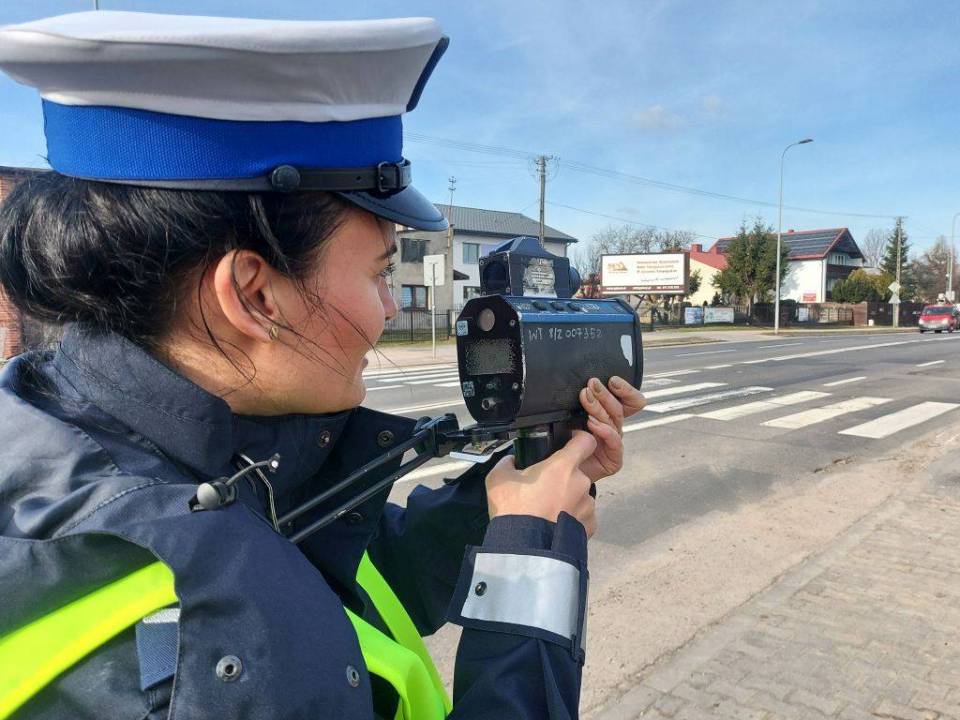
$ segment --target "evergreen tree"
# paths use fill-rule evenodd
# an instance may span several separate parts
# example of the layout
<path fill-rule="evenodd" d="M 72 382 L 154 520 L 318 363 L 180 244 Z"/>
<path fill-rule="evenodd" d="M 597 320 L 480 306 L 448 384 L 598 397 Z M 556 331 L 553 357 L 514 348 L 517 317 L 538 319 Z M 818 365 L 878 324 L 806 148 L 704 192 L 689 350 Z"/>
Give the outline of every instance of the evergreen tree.
<path fill-rule="evenodd" d="M 748 303 L 751 311 L 754 303 L 768 301 L 770 293 L 775 289 L 776 267 L 776 236 L 771 228 L 764 225 L 762 220 L 758 218 L 750 230 L 743 223 L 738 234 L 731 242 L 726 251 L 727 266 L 717 276 L 715 283 L 726 295 L 735 297 Z M 784 241 L 781 250 L 781 285 L 788 271 L 788 248 Z"/>
<path fill-rule="evenodd" d="M 898 240 L 897 235 L 899 230 L 900 236 L 899 242 L 900 248 L 900 283 L 902 288 L 899 294 L 902 301 L 907 301 L 915 296 L 915 282 L 913 269 L 909 261 L 909 243 L 907 235 L 903 228 L 902 219 L 898 218 L 894 227 L 889 233 L 885 250 L 880 266 L 885 273 L 894 278 L 897 276 L 897 250 Z"/>

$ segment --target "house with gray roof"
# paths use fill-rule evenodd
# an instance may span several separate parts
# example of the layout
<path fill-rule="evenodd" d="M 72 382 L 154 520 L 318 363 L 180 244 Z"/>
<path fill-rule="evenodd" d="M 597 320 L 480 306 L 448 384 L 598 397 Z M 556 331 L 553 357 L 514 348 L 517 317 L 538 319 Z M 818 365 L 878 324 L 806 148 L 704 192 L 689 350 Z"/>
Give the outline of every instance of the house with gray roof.
<path fill-rule="evenodd" d="M 423 283 L 422 256 L 432 254 L 445 254 L 449 284 L 437 289 L 436 307 L 438 311 L 450 309 L 459 310 L 466 301 L 480 292 L 478 260 L 504 241 L 522 235 L 539 236 L 539 222 L 520 213 L 465 207 L 454 205 L 439 204 L 435 205 L 450 221 L 451 231 L 438 233 L 398 227 L 398 239 L 400 246 L 400 261 L 394 277 L 396 296 L 399 308 L 410 310 L 425 309 L 429 291 Z M 568 247 L 578 239 L 549 226 L 544 227 L 544 248 L 559 256 L 568 256 Z"/>
<path fill-rule="evenodd" d="M 788 272 L 781 285 L 781 298 L 804 303 L 816 303 L 829 301 L 832 296 L 832 290 L 836 282 L 847 277 L 855 270 L 865 265 L 865 259 L 848 228 L 831 228 L 825 229 L 800 231 L 790 230 L 782 234 L 781 240 L 788 250 Z M 718 240 L 715 247 L 722 253 L 726 253 L 735 237 L 725 237 Z"/>

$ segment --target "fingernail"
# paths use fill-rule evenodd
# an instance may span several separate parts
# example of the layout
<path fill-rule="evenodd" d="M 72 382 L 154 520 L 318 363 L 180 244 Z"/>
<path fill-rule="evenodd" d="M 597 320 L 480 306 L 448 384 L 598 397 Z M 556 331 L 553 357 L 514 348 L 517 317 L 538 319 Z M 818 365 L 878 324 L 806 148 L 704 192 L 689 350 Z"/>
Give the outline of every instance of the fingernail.
<path fill-rule="evenodd" d="M 587 387 L 585 392 L 588 403 L 589 403 L 593 404 L 595 401 L 595 397 L 593 393 L 589 387 Z"/>
<path fill-rule="evenodd" d="M 622 389 L 623 385 L 624 385 L 624 381 L 617 376 L 613 376 L 610 380 L 610 386 L 615 389 Z"/>
<path fill-rule="evenodd" d="M 599 393 L 603 391 L 603 386 L 599 379 L 594 378 L 589 382 L 594 392 Z"/>

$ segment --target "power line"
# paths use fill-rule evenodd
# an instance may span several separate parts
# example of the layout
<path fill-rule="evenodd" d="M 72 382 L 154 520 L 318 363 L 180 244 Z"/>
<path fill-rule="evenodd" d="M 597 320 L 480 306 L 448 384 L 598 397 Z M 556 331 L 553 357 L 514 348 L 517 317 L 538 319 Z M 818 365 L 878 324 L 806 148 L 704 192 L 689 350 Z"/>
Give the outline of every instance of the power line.
<path fill-rule="evenodd" d="M 666 182 L 574 161 L 559 160 L 559 163 L 575 171 L 619 181 L 650 186 L 669 191 L 733 202 L 770 207 L 778 207 L 777 203 L 722 193 Z M 434 137 L 419 133 L 406 133 L 404 137 L 415 142 L 460 150 L 536 161 L 539 154 L 501 146 L 479 144 Z M 897 219 L 895 215 L 830 210 L 784 205 L 783 207 L 792 211 L 824 215 L 842 216 L 875 219 Z"/>
<path fill-rule="evenodd" d="M 548 205 L 564 208 L 582 213 L 639 226 L 652 228 L 668 232 L 680 232 L 689 233 L 696 237 L 717 241 L 718 237 L 703 234 L 685 230 L 678 230 L 674 228 L 668 228 L 645 222 L 609 215 L 564 204 L 547 201 Z"/>

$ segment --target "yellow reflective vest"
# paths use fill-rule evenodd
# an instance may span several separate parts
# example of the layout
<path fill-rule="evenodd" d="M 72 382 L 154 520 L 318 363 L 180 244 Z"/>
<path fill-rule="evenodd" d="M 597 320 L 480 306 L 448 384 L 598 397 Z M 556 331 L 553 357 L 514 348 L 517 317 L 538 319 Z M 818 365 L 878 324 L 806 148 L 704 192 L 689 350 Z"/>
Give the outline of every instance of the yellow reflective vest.
<path fill-rule="evenodd" d="M 80 598 L 0 639 L 0 720 L 4 720 L 57 676 L 91 652 L 153 611 L 177 602 L 173 573 L 162 563 L 156 562 Z M 355 629 L 368 671 L 390 683 L 400 697 L 395 720 L 442 720 L 453 707 L 437 671 L 413 622 L 394 593 L 365 552 L 357 574 L 357 582 L 367 593 L 390 632 L 391 638 L 347 609 L 347 614 Z"/>

